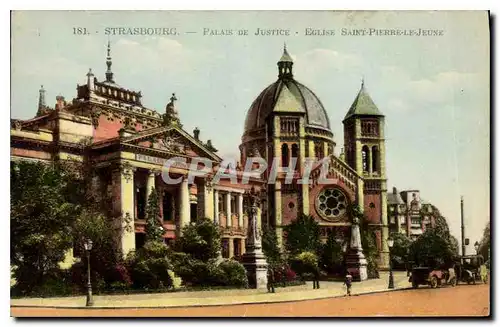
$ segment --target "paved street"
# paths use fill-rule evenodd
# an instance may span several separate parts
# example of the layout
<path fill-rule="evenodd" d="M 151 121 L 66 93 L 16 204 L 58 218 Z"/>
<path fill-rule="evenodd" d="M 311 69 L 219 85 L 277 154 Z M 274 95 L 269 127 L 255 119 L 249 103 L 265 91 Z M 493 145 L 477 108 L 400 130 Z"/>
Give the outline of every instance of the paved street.
<path fill-rule="evenodd" d="M 220 305 L 277 302 L 318 299 L 345 295 L 345 289 L 342 282 L 321 282 L 319 290 L 314 290 L 310 281 L 306 285 L 296 286 L 276 289 L 276 293 L 270 294 L 264 289 L 240 289 L 206 291 L 163 293 L 119 295 L 110 295 L 94 296 L 94 307 L 105 308 L 111 308 L 126 307 L 130 308 L 141 307 L 172 307 Z M 85 295 L 76 297 L 40 298 L 11 299 L 11 306 L 47 306 L 69 308 L 76 308 L 85 306 Z M 388 282 L 388 272 L 381 272 L 380 279 L 372 279 L 353 284 L 353 294 L 361 294 L 387 290 Z M 395 288 L 405 288 L 411 286 L 405 272 L 395 272 Z"/>
<path fill-rule="evenodd" d="M 423 287 L 416 290 L 407 290 L 346 297 L 278 303 L 233 305 L 200 307 L 170 308 L 138 308 L 98 309 L 52 308 L 11 308 L 11 315 L 17 317 L 134 317 L 277 317 L 318 317 L 393 316 L 487 316 L 489 312 L 489 285 L 463 285 L 453 288 L 449 287 L 437 289 Z"/>

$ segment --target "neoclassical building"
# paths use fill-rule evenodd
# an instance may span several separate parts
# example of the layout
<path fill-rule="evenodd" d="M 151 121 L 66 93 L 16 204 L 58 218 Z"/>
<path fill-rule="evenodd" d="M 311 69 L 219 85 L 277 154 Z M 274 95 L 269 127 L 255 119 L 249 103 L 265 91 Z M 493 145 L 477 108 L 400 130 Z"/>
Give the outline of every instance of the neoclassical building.
<path fill-rule="evenodd" d="M 191 133 L 183 130 L 174 93 L 162 113 L 142 105 L 142 94 L 118 84 L 112 71 L 112 63 L 109 42 L 105 78 L 101 81 L 89 70 L 84 84 L 78 85 L 76 97 L 69 102 L 59 95 L 53 108 L 46 104 L 44 87 L 40 89 L 38 110 L 34 119 L 22 120 L 13 119 L 11 123 L 11 160 L 83 160 L 85 156 L 90 156 L 98 172 L 96 183 L 111 205 L 108 214 L 113 217 L 120 232 L 120 244 L 124 254 L 144 244 L 145 209 L 147 198 L 154 186 L 160 196 L 160 210 L 167 244 L 180 235 L 182 227 L 200 217 L 211 218 L 220 226 L 224 257 L 238 256 L 245 252 L 245 238 L 247 225 L 245 193 L 253 187 L 261 193 L 261 224 L 267 224 L 277 232 L 279 243 L 284 244 L 283 228 L 301 214 L 312 215 L 320 225 L 323 239 L 332 233 L 347 244 L 349 239 L 351 223 L 346 210 L 351 204 L 359 204 L 363 209 L 367 220 L 375 232 L 382 267 L 387 267 L 388 259 L 387 239 L 389 232 L 385 158 L 384 116 L 373 102 L 363 84 L 344 118 L 344 145 L 340 155 L 335 154 L 337 144 L 331 129 L 327 111 L 315 93 L 295 79 L 293 73 L 293 61 L 285 48 L 278 65 L 278 78 L 257 96 L 247 112 L 240 146 L 241 162 L 236 166 L 237 184 L 223 178 L 215 184 L 212 178 L 222 162 L 210 140 L 203 141 L 197 128 Z M 244 174 L 241 168 L 249 157 L 257 156 L 278 164 L 276 183 L 269 183 L 269 170 L 258 176 L 252 175 L 247 183 L 240 182 Z M 191 160 L 200 157 L 212 162 L 213 171 L 205 176 L 197 176 L 191 184 L 187 177 Z M 184 157 L 187 164 L 171 167 L 169 173 L 171 177 L 183 179 L 179 184 L 167 184 L 161 176 L 163 164 L 171 157 Z M 325 176 L 321 176 L 321 165 L 311 165 L 309 174 L 307 160 L 312 157 L 323 159 L 329 164 Z M 309 175 L 309 184 L 299 182 L 305 175 Z M 293 176 L 291 183 L 286 183 L 286 175 L 291 172 Z M 87 142 L 89 151 L 82 151 L 82 142 Z M 321 177 L 329 179 L 326 184 L 320 183 Z"/>

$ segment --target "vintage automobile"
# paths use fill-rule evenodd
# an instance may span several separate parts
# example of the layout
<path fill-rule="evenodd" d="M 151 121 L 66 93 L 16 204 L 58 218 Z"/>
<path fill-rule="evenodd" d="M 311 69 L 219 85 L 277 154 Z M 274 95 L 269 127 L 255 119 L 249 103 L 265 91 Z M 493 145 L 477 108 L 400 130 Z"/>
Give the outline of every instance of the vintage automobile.
<path fill-rule="evenodd" d="M 457 272 L 458 280 L 462 282 L 466 282 L 468 284 L 476 284 L 477 281 L 482 281 L 483 283 L 487 283 L 487 270 L 485 265 L 484 258 L 480 255 L 468 255 L 460 257 L 460 262 L 456 268 Z"/>
<path fill-rule="evenodd" d="M 456 279 L 453 275 L 450 280 L 450 276 L 448 270 L 434 269 L 427 267 L 413 267 L 409 280 L 412 284 L 412 288 L 418 288 L 419 285 L 428 285 L 432 288 L 436 288 L 445 285 L 456 286 Z"/>

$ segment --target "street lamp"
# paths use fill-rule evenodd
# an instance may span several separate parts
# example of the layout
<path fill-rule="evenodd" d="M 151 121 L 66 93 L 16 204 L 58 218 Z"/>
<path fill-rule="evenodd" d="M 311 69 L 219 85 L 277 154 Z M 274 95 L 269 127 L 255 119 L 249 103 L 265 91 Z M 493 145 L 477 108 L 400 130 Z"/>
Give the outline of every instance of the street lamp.
<path fill-rule="evenodd" d="M 389 237 L 387 240 L 387 241 L 389 248 L 389 281 L 388 288 L 390 289 L 394 289 L 394 280 L 392 268 L 392 259 L 391 250 L 394 244 L 394 240 L 393 239 Z"/>
<path fill-rule="evenodd" d="M 87 284 L 87 293 L 86 306 L 93 306 L 92 289 L 91 284 L 90 263 L 90 252 L 92 248 L 93 243 L 91 239 L 86 239 L 84 243 L 84 247 L 86 251 L 87 257 L 87 275 L 88 279 Z"/>
<path fill-rule="evenodd" d="M 476 249 L 476 254 L 480 253 L 479 252 L 479 249 L 480 245 L 478 241 L 476 241 L 474 245 L 475 251 Z"/>

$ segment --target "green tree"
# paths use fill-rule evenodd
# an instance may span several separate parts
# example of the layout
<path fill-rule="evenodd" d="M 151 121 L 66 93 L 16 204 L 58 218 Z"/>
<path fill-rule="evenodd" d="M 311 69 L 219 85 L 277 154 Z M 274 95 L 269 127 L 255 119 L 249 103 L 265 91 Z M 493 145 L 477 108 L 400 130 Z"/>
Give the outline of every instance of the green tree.
<path fill-rule="evenodd" d="M 282 264 L 281 252 L 278 245 L 278 241 L 277 236 L 274 230 L 265 225 L 264 224 L 262 232 L 262 249 L 267 259 L 268 265 L 269 263 L 274 269 Z"/>
<path fill-rule="evenodd" d="M 286 235 L 286 247 L 292 256 L 305 252 L 312 252 L 316 253 L 321 249 L 320 234 L 320 230 L 319 225 L 312 216 L 302 215 L 284 228 Z"/>
<path fill-rule="evenodd" d="M 146 211 L 146 225 L 145 227 L 146 241 L 155 242 L 163 242 L 164 229 L 161 223 L 161 219 L 158 200 L 158 195 L 155 189 L 153 188 L 149 196 Z"/>
<path fill-rule="evenodd" d="M 179 241 L 179 251 L 189 254 L 192 258 L 206 262 L 210 259 L 218 258 L 221 248 L 221 242 L 219 228 L 212 220 L 206 218 L 195 221 L 196 222 L 186 226 L 182 229 L 182 235 Z"/>
<path fill-rule="evenodd" d="M 400 233 L 392 233 L 390 236 L 394 241 L 393 247 L 391 249 L 391 254 L 392 260 L 399 264 L 404 264 L 408 260 L 408 256 L 411 243 L 412 243 L 411 239 L 404 234 Z"/>
<path fill-rule="evenodd" d="M 483 236 L 480 242 L 479 253 L 486 259 L 484 260 L 489 260 L 489 253 L 491 245 L 491 241 L 490 236 L 491 233 L 490 228 L 490 222 L 488 222 L 483 232 Z"/>
<path fill-rule="evenodd" d="M 442 229 L 431 228 L 428 229 L 414 241 L 410 247 L 410 251 L 412 259 L 418 265 L 430 266 L 430 267 L 434 268 L 442 266 L 446 266 L 456 259 L 457 253 L 454 243 L 449 233 L 443 232 Z"/>
<path fill-rule="evenodd" d="M 23 292 L 29 293 L 34 286 L 42 284 L 51 271 L 58 269 L 58 263 L 64 259 L 65 252 L 72 247 L 72 224 L 80 209 L 78 204 L 70 202 L 70 196 L 73 195 L 71 173 L 56 164 L 49 164 L 38 162 L 18 161 L 20 162 L 11 162 L 11 204 L 10 217 L 11 239 L 11 264 L 14 268 L 14 275 L 17 281 L 17 288 Z"/>

